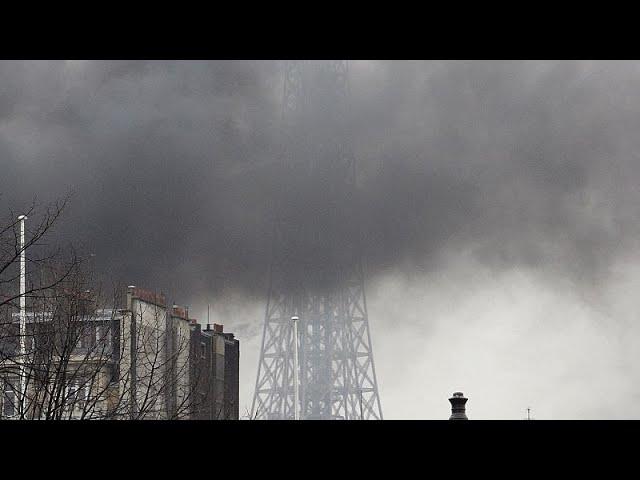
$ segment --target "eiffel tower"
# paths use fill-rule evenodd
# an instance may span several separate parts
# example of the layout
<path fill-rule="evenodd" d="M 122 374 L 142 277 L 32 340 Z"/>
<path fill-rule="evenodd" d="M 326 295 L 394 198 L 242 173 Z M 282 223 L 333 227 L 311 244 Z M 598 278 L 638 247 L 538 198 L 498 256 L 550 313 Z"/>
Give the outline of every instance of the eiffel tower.
<path fill-rule="evenodd" d="M 286 199 L 279 202 L 276 209 L 269 286 L 260 358 L 251 415 L 255 419 L 294 419 L 294 341 L 298 341 L 299 389 L 299 410 L 301 419 L 343 419 L 350 420 L 383 419 L 375 372 L 365 296 L 355 192 L 355 166 L 348 120 L 348 63 L 344 61 L 286 61 L 285 72 L 282 124 L 284 160 L 282 176 L 286 179 Z M 299 316 L 298 338 L 294 339 L 291 318 Z"/>

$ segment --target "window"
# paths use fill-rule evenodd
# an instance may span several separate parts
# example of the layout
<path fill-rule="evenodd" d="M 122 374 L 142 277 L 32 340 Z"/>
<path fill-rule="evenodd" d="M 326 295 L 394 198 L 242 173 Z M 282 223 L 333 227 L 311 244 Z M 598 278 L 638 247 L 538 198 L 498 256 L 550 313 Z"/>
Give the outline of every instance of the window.
<path fill-rule="evenodd" d="M 203 358 L 204 359 L 206 355 L 206 346 L 205 342 L 201 342 L 201 358 Z"/>
<path fill-rule="evenodd" d="M 4 384 L 3 392 L 2 405 L 2 417 L 9 418 L 15 416 L 17 409 L 17 403 L 16 405 L 17 398 L 14 390 L 8 382 Z"/>
<path fill-rule="evenodd" d="M 92 345 L 92 341 L 94 326 L 89 324 L 85 324 L 87 325 L 82 325 L 81 329 L 80 342 L 80 348 L 85 351 L 91 349 Z"/>
<path fill-rule="evenodd" d="M 69 411 L 72 411 L 72 418 L 79 418 L 81 415 L 84 408 L 84 404 L 87 398 L 87 386 L 82 384 L 85 382 L 81 380 L 76 380 L 68 385 L 66 391 L 66 405 Z"/>
<path fill-rule="evenodd" d="M 69 403 L 73 403 L 75 400 L 76 394 L 78 389 L 78 385 L 75 383 L 71 383 L 71 384 L 67 386 L 66 398 L 68 399 Z"/>
<path fill-rule="evenodd" d="M 87 392 L 88 388 L 87 384 L 82 386 L 78 386 L 76 397 L 76 399 L 79 404 L 83 409 L 84 407 L 84 403 L 87 399 Z"/>
<path fill-rule="evenodd" d="M 98 350 L 101 351 L 103 350 L 108 351 L 111 346 L 111 341 L 110 343 L 111 338 L 109 328 L 109 326 L 105 325 L 101 325 L 96 327 L 96 342 L 98 346 Z"/>

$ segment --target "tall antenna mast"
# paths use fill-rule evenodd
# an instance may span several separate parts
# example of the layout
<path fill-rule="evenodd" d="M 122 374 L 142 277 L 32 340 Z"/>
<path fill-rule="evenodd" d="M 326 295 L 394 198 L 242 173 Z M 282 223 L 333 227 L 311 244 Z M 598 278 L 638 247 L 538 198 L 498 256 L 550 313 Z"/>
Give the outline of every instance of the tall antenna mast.
<path fill-rule="evenodd" d="M 297 390 L 294 386 L 295 370 L 290 320 L 292 315 L 299 315 L 300 417 L 306 419 L 383 419 L 374 365 L 365 295 L 357 212 L 355 206 L 355 162 L 348 119 L 348 65 L 346 61 L 287 61 L 285 65 L 282 132 L 287 169 L 295 180 L 286 203 L 281 202 L 276 212 L 268 294 L 261 350 L 251 416 L 262 419 L 290 419 L 295 417 Z M 298 202 L 312 202 L 315 218 L 300 218 L 290 204 Z M 305 196 L 308 192 L 299 186 L 306 183 L 312 187 L 322 185 L 313 198 Z M 310 262 L 310 255 L 323 261 Z"/>

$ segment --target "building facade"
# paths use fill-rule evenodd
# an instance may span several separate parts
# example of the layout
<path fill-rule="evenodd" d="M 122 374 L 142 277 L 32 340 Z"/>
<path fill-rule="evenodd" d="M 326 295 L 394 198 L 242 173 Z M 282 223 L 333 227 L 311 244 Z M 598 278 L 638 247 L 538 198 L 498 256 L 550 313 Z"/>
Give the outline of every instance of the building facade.
<path fill-rule="evenodd" d="M 193 324 L 192 337 L 193 352 L 191 369 L 193 376 L 203 380 L 196 386 L 195 398 L 192 411 L 192 419 L 215 420 L 221 419 L 232 420 L 239 420 L 239 407 L 238 403 L 239 385 L 239 342 L 232 333 L 223 333 L 223 326 L 218 324 L 208 325 L 204 330 L 197 324 Z"/>
<path fill-rule="evenodd" d="M 107 415 L 117 395 L 118 356 L 115 352 L 119 349 L 118 336 L 122 318 L 117 311 L 106 309 L 92 309 L 84 301 L 78 305 L 77 298 L 70 296 L 58 302 L 55 310 L 39 310 L 34 308 L 26 313 L 26 326 L 24 338 L 24 351 L 21 351 L 21 339 L 18 313 L 5 315 L 0 334 L 0 382 L 2 390 L 0 401 L 0 418 L 53 419 L 89 419 L 102 418 Z"/>
<path fill-rule="evenodd" d="M 195 319 L 190 319 L 186 308 L 168 304 L 164 295 L 132 286 L 127 288 L 123 309 L 99 309 L 86 298 L 73 298 L 63 303 L 66 308 L 44 309 L 38 313 L 34 307 L 26 313 L 25 355 L 22 355 L 18 312 L 6 313 L 0 323 L 0 419 L 20 418 L 33 419 L 141 419 L 238 418 L 237 404 L 239 343 L 231 334 L 221 332 L 223 327 L 216 325 L 216 332 L 208 328 L 203 331 Z"/>
<path fill-rule="evenodd" d="M 123 365 L 130 373 L 123 389 L 127 392 L 127 398 L 130 405 L 129 416 L 134 419 L 185 419 L 191 417 L 194 392 L 198 384 L 203 382 L 191 368 L 192 342 L 192 325 L 198 322 L 194 319 L 190 319 L 187 308 L 176 305 L 168 306 L 164 295 L 132 286 L 127 289 L 127 308 L 123 310 L 124 322 L 122 341 L 128 344 Z"/>
<path fill-rule="evenodd" d="M 221 325 L 220 332 L 224 336 L 225 348 L 225 361 L 224 384 L 224 418 L 228 420 L 239 420 L 239 361 L 240 355 L 239 340 L 235 338 L 234 333 L 223 333 Z"/>

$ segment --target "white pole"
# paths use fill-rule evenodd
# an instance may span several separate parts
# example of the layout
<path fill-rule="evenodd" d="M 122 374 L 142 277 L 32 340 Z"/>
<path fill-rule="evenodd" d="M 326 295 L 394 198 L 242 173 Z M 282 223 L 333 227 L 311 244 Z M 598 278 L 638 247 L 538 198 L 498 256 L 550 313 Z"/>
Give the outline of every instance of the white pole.
<path fill-rule="evenodd" d="M 299 420 L 299 396 L 298 373 L 298 322 L 299 318 L 297 316 L 293 316 L 291 319 L 293 323 L 293 334 L 294 356 L 294 420 Z"/>
<path fill-rule="evenodd" d="M 23 416 L 24 402 L 24 398 L 26 395 L 26 382 L 24 365 L 26 354 L 26 270 L 25 247 L 25 225 L 26 215 L 21 215 L 17 218 L 20 222 L 20 302 L 19 300 L 20 308 L 20 333 L 19 331 L 20 343 L 19 357 L 20 363 L 20 411 L 21 417 Z"/>

